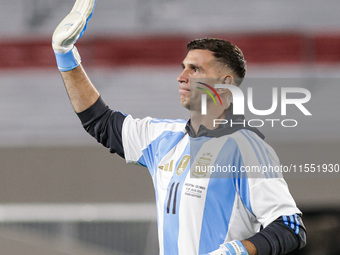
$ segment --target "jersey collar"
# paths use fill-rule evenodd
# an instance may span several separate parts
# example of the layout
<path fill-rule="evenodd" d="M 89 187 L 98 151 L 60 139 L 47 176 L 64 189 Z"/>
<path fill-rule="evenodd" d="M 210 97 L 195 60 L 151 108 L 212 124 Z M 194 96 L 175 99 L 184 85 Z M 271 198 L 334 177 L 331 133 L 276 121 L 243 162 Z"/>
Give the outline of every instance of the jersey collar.
<path fill-rule="evenodd" d="M 206 128 L 204 125 L 200 125 L 197 135 L 195 133 L 191 125 L 191 120 L 188 121 L 185 128 L 191 138 L 206 136 L 207 137 L 220 137 L 225 135 L 229 135 L 241 129 L 245 129 L 253 131 L 263 139 L 266 137 L 256 128 L 252 127 L 249 126 L 247 121 L 245 121 L 245 119 L 244 115 L 233 115 L 233 106 L 232 103 L 228 109 L 228 112 L 225 119 L 228 120 L 227 124 L 220 125 L 215 129 L 211 130 Z M 245 123 L 245 125 L 241 124 L 233 124 L 233 126 L 230 125 L 231 122 L 236 123 Z"/>

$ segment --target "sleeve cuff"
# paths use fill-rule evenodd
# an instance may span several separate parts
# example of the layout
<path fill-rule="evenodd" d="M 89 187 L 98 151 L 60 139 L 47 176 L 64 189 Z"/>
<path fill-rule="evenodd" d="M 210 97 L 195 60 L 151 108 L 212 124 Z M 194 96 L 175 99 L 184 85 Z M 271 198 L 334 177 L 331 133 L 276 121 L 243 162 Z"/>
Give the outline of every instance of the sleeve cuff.
<path fill-rule="evenodd" d="M 108 110 L 108 106 L 105 103 L 101 97 L 99 97 L 95 103 L 87 109 L 77 114 L 82 124 L 85 124 L 93 121 L 103 114 L 104 112 Z"/>
<path fill-rule="evenodd" d="M 252 242 L 255 246 L 257 250 L 258 255 L 272 254 L 271 253 L 271 249 L 270 244 L 266 238 L 260 232 L 247 239 L 248 241 Z"/>
<path fill-rule="evenodd" d="M 62 53 L 54 52 L 55 54 L 57 65 L 59 70 L 64 72 L 72 70 L 81 64 L 81 58 L 78 52 L 76 47 L 73 47 L 73 49 L 66 53 Z"/>

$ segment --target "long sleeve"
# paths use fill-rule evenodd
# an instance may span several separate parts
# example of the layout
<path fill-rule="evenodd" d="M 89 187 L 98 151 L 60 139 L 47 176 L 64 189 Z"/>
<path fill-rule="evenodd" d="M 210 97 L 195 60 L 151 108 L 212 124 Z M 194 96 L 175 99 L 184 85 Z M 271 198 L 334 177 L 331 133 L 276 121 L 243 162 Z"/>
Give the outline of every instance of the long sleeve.
<path fill-rule="evenodd" d="M 85 130 L 92 136 L 100 143 L 106 147 L 109 148 L 111 153 L 116 153 L 124 158 L 124 152 L 122 142 L 122 127 L 126 116 L 120 112 L 111 110 L 104 102 L 100 96 L 99 99 L 89 108 L 82 112 L 77 114 L 80 119 Z"/>
<path fill-rule="evenodd" d="M 259 255 L 270 255 L 286 254 L 295 250 L 303 248 L 306 244 L 306 230 L 300 216 L 296 214 L 289 216 L 282 216 L 277 219 L 270 224 L 265 228 L 258 233 L 247 239 L 250 241 L 256 246 Z"/>

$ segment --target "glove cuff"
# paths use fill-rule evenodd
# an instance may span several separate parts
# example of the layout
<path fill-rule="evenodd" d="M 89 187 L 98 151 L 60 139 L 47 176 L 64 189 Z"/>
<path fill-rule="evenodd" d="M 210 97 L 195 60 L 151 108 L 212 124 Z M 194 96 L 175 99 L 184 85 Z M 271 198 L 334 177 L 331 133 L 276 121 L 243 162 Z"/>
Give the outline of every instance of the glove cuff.
<path fill-rule="evenodd" d="M 78 66 L 79 66 L 81 62 L 81 58 L 76 47 L 73 47 L 72 50 L 71 50 L 66 53 L 62 53 L 54 52 L 55 54 L 57 65 L 59 70 L 62 71 L 68 71 L 72 70 Z"/>
<path fill-rule="evenodd" d="M 244 246 L 243 245 L 239 240 L 235 240 L 227 243 L 224 243 L 221 248 L 230 253 L 226 253 L 228 254 L 237 255 L 248 255 L 248 253 Z"/>

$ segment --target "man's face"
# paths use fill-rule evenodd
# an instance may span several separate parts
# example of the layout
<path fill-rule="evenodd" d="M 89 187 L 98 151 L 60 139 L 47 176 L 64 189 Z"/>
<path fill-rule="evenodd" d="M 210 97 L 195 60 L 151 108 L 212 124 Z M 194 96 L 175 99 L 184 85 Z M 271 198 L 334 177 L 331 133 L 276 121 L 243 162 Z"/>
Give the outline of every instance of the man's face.
<path fill-rule="evenodd" d="M 179 88 L 180 102 L 183 107 L 190 109 L 190 92 L 191 93 L 196 93 L 200 90 L 194 90 L 194 84 L 190 85 L 190 79 L 197 78 L 203 79 L 206 78 L 218 78 L 222 76 L 222 71 L 221 64 L 218 63 L 213 55 L 213 53 L 208 50 L 194 49 L 196 50 L 190 50 L 185 58 L 182 63 L 183 70 L 177 79 L 180 83 Z M 197 98 L 192 94 L 191 94 L 191 98 Z"/>

